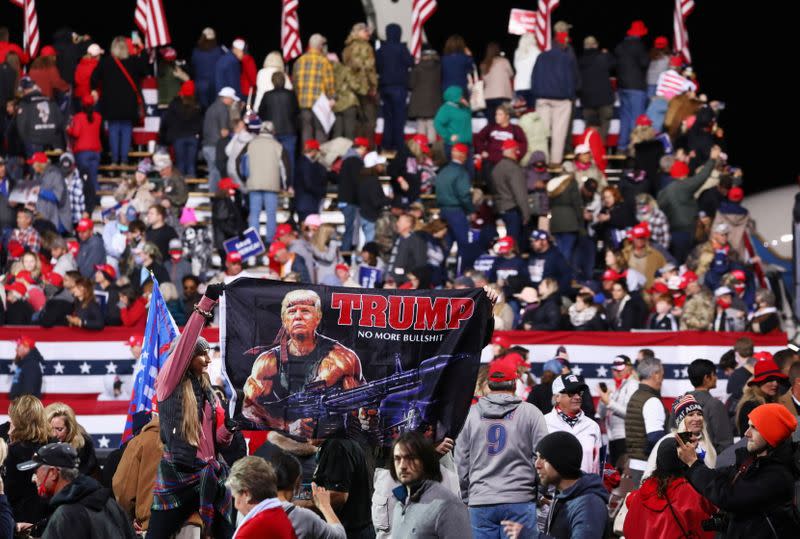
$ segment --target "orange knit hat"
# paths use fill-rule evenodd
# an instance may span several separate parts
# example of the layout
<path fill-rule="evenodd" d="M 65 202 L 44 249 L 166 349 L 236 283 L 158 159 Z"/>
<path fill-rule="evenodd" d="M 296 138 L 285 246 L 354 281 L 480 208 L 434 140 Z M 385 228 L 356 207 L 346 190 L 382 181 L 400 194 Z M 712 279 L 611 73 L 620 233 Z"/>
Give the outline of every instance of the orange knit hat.
<path fill-rule="evenodd" d="M 786 408 L 782 405 L 777 403 L 769 403 L 758 406 L 747 416 L 753 425 L 758 431 L 770 446 L 775 447 L 783 441 L 791 436 L 797 427 L 798 423 L 794 415 Z"/>

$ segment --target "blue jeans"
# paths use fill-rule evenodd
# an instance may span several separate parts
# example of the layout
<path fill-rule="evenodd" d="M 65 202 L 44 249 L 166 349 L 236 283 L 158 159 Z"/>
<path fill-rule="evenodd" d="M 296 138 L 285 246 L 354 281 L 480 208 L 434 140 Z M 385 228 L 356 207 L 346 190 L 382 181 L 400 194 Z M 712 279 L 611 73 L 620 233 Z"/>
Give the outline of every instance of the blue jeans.
<path fill-rule="evenodd" d="M 459 263 L 457 269 L 457 275 L 461 275 L 464 270 L 472 268 L 477 257 L 476 250 L 474 246 L 468 242 L 469 224 L 466 215 L 462 209 L 454 208 L 445 208 L 440 210 L 440 217 L 447 223 L 448 229 L 447 245 L 450 246 L 454 240 L 457 244 Z"/>
<path fill-rule="evenodd" d="M 296 160 L 296 151 L 297 135 L 276 135 L 275 138 L 282 146 L 287 153 L 289 165 L 289 169 L 287 172 L 287 185 L 293 185 L 292 181 Z"/>
<path fill-rule="evenodd" d="M 553 234 L 555 238 L 557 247 L 569 264 L 571 262 L 577 238 L 577 233 L 555 233 Z"/>
<path fill-rule="evenodd" d="M 128 154 L 130 150 L 133 126 L 131 121 L 108 121 L 108 131 L 109 143 L 111 150 L 112 163 L 124 163 L 128 161 Z"/>
<path fill-rule="evenodd" d="M 376 223 L 375 221 L 369 221 L 362 217 L 361 218 L 361 229 L 364 235 L 364 239 L 365 243 L 373 241 L 375 237 Z"/>
<path fill-rule="evenodd" d="M 664 120 L 668 107 L 668 101 L 661 97 L 656 96 L 652 99 L 646 110 L 646 114 L 652 121 L 656 132 L 662 132 Z"/>
<path fill-rule="evenodd" d="M 618 148 L 623 151 L 627 150 L 631 132 L 634 126 L 636 118 L 640 115 L 645 113 L 648 99 L 646 91 L 642 90 L 624 89 L 618 90 L 620 102 L 620 132 L 618 144 Z"/>
<path fill-rule="evenodd" d="M 252 191 L 248 192 L 250 211 L 248 219 L 248 225 L 257 231 L 261 230 L 259 220 L 262 209 L 266 211 L 267 216 L 266 235 L 266 244 L 272 243 L 276 228 L 276 221 L 278 201 L 278 196 L 276 192 L 266 191 Z"/>
<path fill-rule="evenodd" d="M 503 212 L 501 216 L 505 225 L 506 231 L 506 235 L 510 236 L 515 240 L 518 250 L 522 244 L 522 219 L 520 211 L 516 208 Z"/>
<path fill-rule="evenodd" d="M 175 140 L 173 143 L 176 161 L 176 165 L 181 174 L 187 177 L 194 178 L 196 175 L 196 164 L 199 142 L 197 137 L 183 137 Z"/>
<path fill-rule="evenodd" d="M 596 239 L 588 236 L 579 236 L 573 252 L 573 261 L 576 272 L 576 277 L 580 280 L 588 280 L 592 279 L 596 255 Z"/>
<path fill-rule="evenodd" d="M 354 243 L 353 239 L 359 214 L 357 206 L 347 203 L 339 203 L 338 208 L 342 212 L 344 219 L 344 225 L 345 229 L 343 234 L 342 243 L 342 251 L 352 251 L 357 245 L 357 241 Z"/>
<path fill-rule="evenodd" d="M 221 178 L 220 173 L 217 167 L 216 162 L 217 155 L 216 146 L 204 145 L 202 148 L 202 153 L 203 157 L 206 162 L 208 170 L 208 189 L 210 193 L 215 194 L 217 186 Z M 257 213 L 256 215 L 256 221 L 257 219 Z"/>
<path fill-rule="evenodd" d="M 536 514 L 536 505 L 532 502 L 523 502 L 469 507 L 470 520 L 474 539 L 493 539 L 506 538 L 501 521 L 510 520 L 522 524 L 529 534 L 537 529 Z M 523 538 L 529 535 L 523 534 Z"/>
<path fill-rule="evenodd" d="M 75 154 L 76 165 L 81 175 L 86 177 L 94 187 L 95 192 L 99 191 L 99 186 L 97 178 L 98 174 L 98 169 L 100 161 L 100 153 L 93 151 L 82 151 Z"/>
<path fill-rule="evenodd" d="M 407 106 L 406 101 L 408 92 L 406 88 L 401 86 L 381 87 L 380 94 L 382 104 L 383 128 L 382 148 L 396 150 L 401 148 L 404 143 L 404 132 L 407 116 Z"/>
<path fill-rule="evenodd" d="M 647 87 L 647 97 L 651 99 L 655 96 L 657 88 L 657 84 L 648 84 Z"/>

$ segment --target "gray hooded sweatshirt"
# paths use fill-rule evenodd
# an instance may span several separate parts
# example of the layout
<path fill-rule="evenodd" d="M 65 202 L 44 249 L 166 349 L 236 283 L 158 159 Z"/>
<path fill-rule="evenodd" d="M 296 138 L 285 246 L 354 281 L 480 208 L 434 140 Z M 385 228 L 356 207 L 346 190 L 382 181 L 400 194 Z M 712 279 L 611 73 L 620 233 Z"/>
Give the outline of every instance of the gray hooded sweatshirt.
<path fill-rule="evenodd" d="M 509 393 L 492 393 L 480 399 L 470 411 L 464 426 L 456 441 L 455 456 L 463 500 L 471 506 L 530 502 L 534 500 L 536 471 L 534 466 L 536 445 L 548 432 L 544 416 L 538 408 Z"/>

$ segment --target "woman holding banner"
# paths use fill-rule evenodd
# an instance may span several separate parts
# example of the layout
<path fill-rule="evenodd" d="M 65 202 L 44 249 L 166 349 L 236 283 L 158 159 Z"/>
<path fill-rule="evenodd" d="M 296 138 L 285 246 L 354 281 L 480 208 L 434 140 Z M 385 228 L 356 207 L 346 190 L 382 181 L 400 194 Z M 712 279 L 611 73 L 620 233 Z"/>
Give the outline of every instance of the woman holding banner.
<path fill-rule="evenodd" d="M 207 370 L 210 363 L 209 344 L 200 334 L 206 320 L 213 319 L 213 309 L 223 289 L 223 284 L 212 284 L 207 287 L 205 295 L 194 307 L 194 311 L 177 341 L 169 358 L 159 373 L 156 383 L 156 394 L 160 416 L 160 428 L 164 451 L 158 470 L 148 537 L 152 539 L 166 539 L 175 534 L 192 514 L 199 511 L 204 525 L 204 534 L 219 538 L 230 538 L 233 532 L 231 495 L 225 486 L 228 470 L 227 466 L 217 458 L 219 445 L 230 445 L 232 434 L 225 424 L 225 414 L 212 390 Z"/>

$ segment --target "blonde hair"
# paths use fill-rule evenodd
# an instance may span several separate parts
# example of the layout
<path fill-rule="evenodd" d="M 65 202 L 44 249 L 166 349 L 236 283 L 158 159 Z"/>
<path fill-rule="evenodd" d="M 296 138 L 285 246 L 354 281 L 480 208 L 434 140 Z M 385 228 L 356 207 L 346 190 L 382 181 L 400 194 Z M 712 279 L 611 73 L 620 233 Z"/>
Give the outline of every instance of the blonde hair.
<path fill-rule="evenodd" d="M 310 242 L 313 247 L 319 251 L 326 251 L 329 243 L 336 231 L 333 225 L 325 223 L 320 226 L 317 231 L 314 232 Z"/>
<path fill-rule="evenodd" d="M 198 447 L 201 427 L 199 418 L 196 412 L 198 403 L 192 385 L 190 371 L 187 369 L 182 381 L 181 393 L 183 415 L 180 428 L 182 436 L 186 442 L 193 446 Z M 204 373 L 199 379 L 203 390 L 207 391 L 211 389 L 211 384 L 208 375 Z M 214 407 L 212 404 L 212 415 L 214 412 Z"/>
<path fill-rule="evenodd" d="M 116 36 L 112 41 L 110 48 L 110 52 L 113 57 L 123 60 L 129 58 L 129 51 L 127 43 L 125 37 L 121 36 Z"/>
<path fill-rule="evenodd" d="M 65 403 L 61 402 L 54 402 L 47 406 L 44 410 L 48 426 L 50 426 L 53 419 L 58 418 L 63 419 L 66 430 L 66 435 L 63 441 L 73 446 L 79 452 L 85 444 L 84 430 L 78 423 L 73 409 Z"/>
<path fill-rule="evenodd" d="M 290 307 L 297 303 L 304 304 L 311 304 L 319 314 L 321 316 L 322 312 L 321 307 L 321 301 L 320 297 L 315 291 L 299 289 L 290 292 L 285 295 L 281 303 L 281 320 L 285 317 Z"/>
<path fill-rule="evenodd" d="M 4 439 L 0 438 L 0 465 L 1 467 L 4 463 L 8 455 L 8 446 Z"/>
<path fill-rule="evenodd" d="M 9 419 L 14 427 L 9 436 L 11 443 L 27 441 L 42 444 L 47 443 L 49 436 L 49 429 L 45 417 L 45 413 L 43 404 L 37 397 L 30 395 L 23 395 L 14 400 L 9 407 Z"/>
<path fill-rule="evenodd" d="M 165 282 L 159 285 L 161 293 L 163 298 L 166 302 L 178 300 L 178 295 L 176 286 L 173 283 Z"/>

